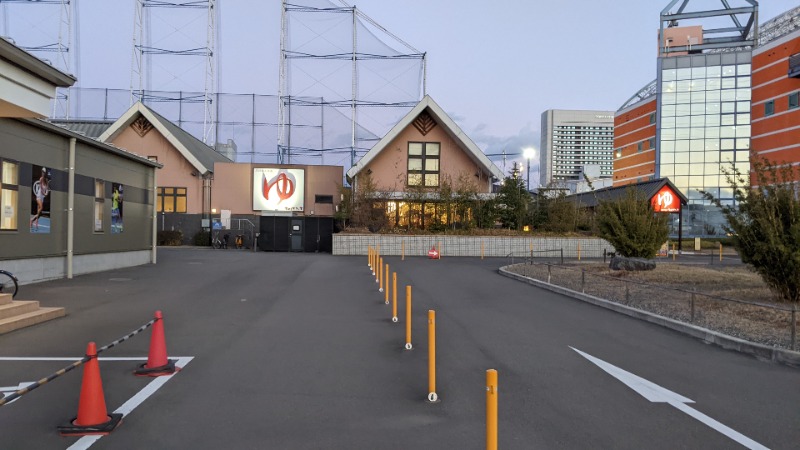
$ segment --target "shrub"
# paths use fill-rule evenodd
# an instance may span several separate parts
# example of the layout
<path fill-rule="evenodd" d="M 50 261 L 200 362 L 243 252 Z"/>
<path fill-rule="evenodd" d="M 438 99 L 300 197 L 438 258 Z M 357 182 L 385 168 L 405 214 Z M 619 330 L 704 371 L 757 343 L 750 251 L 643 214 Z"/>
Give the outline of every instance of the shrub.
<path fill-rule="evenodd" d="M 210 232 L 205 230 L 201 230 L 194 235 L 193 240 L 193 245 L 198 246 L 210 246 Z"/>
<path fill-rule="evenodd" d="M 182 245 L 182 241 L 183 237 L 182 232 L 178 230 L 161 230 L 163 231 L 158 231 L 157 238 L 158 245 L 167 246 L 178 246 Z"/>
<path fill-rule="evenodd" d="M 600 201 L 597 217 L 597 224 L 601 236 L 614 246 L 620 255 L 626 257 L 632 257 L 653 258 L 661 247 L 668 237 L 668 231 L 667 216 L 663 214 L 655 214 L 650 203 L 643 194 L 632 188 L 627 188 L 624 197 L 613 201 Z"/>
<path fill-rule="evenodd" d="M 731 236 L 735 247 L 743 262 L 751 266 L 762 278 L 772 291 L 785 301 L 795 303 L 800 302 L 800 201 L 796 184 L 797 172 L 789 163 L 780 165 L 760 157 L 752 156 L 750 175 L 744 175 L 731 163 L 732 169 L 724 169 L 727 181 L 733 190 L 736 206 L 724 204 L 712 194 L 703 191 L 704 197 L 720 208 L 729 223 L 724 228 Z"/>

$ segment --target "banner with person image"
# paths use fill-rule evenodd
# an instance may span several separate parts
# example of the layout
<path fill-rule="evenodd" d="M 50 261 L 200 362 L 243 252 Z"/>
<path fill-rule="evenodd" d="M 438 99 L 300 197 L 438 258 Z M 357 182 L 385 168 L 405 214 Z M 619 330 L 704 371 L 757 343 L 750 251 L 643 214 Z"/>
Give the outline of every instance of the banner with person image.
<path fill-rule="evenodd" d="M 123 185 L 119 183 L 112 183 L 112 197 L 111 220 L 111 233 L 114 234 L 123 232 Z"/>
<path fill-rule="evenodd" d="M 51 220 L 50 207 L 51 203 L 50 186 L 52 178 L 52 174 L 51 170 L 44 166 L 32 165 L 31 187 L 32 185 L 30 228 L 30 233 L 46 234 L 50 234 L 52 225 Z"/>

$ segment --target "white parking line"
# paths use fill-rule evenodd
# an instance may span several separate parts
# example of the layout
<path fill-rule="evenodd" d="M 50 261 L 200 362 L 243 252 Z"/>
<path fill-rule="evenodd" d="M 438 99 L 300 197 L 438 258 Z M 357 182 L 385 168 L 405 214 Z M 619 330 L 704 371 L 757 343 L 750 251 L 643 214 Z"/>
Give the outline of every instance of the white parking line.
<path fill-rule="evenodd" d="M 117 414 L 123 414 L 123 419 L 173 377 L 178 373 L 177 371 L 170 375 L 158 377 L 155 378 L 136 394 L 113 412 Z M 71 446 L 67 450 L 82 450 L 87 449 L 102 437 L 102 435 L 83 436 Z M 183 369 L 194 357 L 179 357 L 176 363 L 176 368 Z M 138 358 L 138 360 L 145 360 L 148 358 Z M 119 360 L 131 360 L 129 359 L 116 359 Z M 108 360 L 115 360 L 110 358 Z"/>
<path fill-rule="evenodd" d="M 173 377 L 178 371 L 172 374 L 155 378 L 131 398 L 113 412 L 114 413 L 123 415 L 123 419 Z M 77 357 L 0 357 L 0 361 L 73 361 L 80 360 L 83 356 Z M 102 435 L 83 436 L 80 439 L 68 448 L 68 450 L 78 450 L 87 449 L 103 436 Z M 103 361 L 147 361 L 148 357 L 99 357 L 98 360 Z M 182 369 L 192 361 L 194 357 L 189 356 L 171 357 L 176 360 L 176 368 Z M 33 383 L 25 383 L 22 387 L 29 385 Z"/>

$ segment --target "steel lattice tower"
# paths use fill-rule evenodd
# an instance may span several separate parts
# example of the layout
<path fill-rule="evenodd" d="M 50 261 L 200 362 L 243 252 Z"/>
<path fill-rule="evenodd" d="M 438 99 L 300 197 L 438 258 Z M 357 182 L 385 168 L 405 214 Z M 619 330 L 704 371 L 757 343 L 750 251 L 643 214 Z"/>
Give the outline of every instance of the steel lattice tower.
<path fill-rule="evenodd" d="M 0 15 L 2 15 L 2 28 L 0 35 L 9 39 L 19 47 L 47 62 L 65 73 L 78 74 L 78 51 L 76 27 L 77 17 L 74 13 L 76 9 L 77 0 L 0 0 Z M 23 10 L 22 6 L 36 11 L 36 17 L 41 18 L 42 24 L 46 27 L 50 27 L 49 34 L 42 36 L 46 41 L 34 42 L 33 38 L 23 31 L 18 32 L 11 28 L 9 21 L 13 13 L 10 9 L 21 14 Z M 57 118 L 70 118 L 70 89 L 58 88 L 56 100 L 53 104 L 52 117 Z M 45 23 L 44 17 L 58 16 L 54 23 Z"/>
<path fill-rule="evenodd" d="M 217 5 L 217 0 L 174 1 L 154 0 L 134 0 L 135 5 L 132 50 L 130 93 L 131 104 L 138 100 L 144 103 L 163 102 L 184 102 L 188 100 L 180 96 L 176 98 L 151 95 L 154 89 L 166 90 L 153 84 L 160 82 L 153 77 L 154 57 L 158 59 L 161 67 L 171 68 L 176 67 L 178 60 L 189 58 L 203 58 L 203 77 L 202 97 L 192 100 L 203 103 L 203 141 L 211 146 L 215 144 L 216 115 L 214 97 L 217 90 L 216 79 Z M 159 24 L 153 22 L 152 11 L 172 9 L 172 14 L 176 15 L 192 10 L 205 10 L 207 18 L 205 25 L 205 42 L 198 47 L 165 48 L 152 42 L 154 32 L 158 30 Z M 199 91 L 201 87 L 197 86 L 190 90 Z M 162 23 L 161 27 L 169 26 L 169 23 Z"/>

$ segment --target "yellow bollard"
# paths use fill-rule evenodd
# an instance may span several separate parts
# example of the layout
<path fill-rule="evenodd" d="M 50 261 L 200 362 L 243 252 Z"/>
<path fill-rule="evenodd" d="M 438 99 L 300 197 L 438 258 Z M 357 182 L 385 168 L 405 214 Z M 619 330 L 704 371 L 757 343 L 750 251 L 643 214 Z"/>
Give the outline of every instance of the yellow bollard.
<path fill-rule="evenodd" d="M 577 258 L 579 262 L 581 259 L 581 247 L 579 242 L 577 245 Z"/>
<path fill-rule="evenodd" d="M 375 262 L 376 258 L 376 250 L 377 249 L 373 248 L 371 261 L 370 268 L 371 266 L 372 275 L 374 276 L 376 273 L 376 266 Z"/>
<path fill-rule="evenodd" d="M 676 257 L 676 245 L 677 244 L 673 243 L 673 261 L 675 261 Z"/>
<path fill-rule="evenodd" d="M 386 286 L 385 293 L 385 304 L 389 305 L 389 275 L 390 271 L 389 269 L 389 265 L 388 262 L 385 266 L 385 288 Z"/>
<path fill-rule="evenodd" d="M 379 258 L 378 267 L 378 271 L 376 280 L 379 284 L 379 292 L 383 292 L 384 291 L 383 286 L 383 272 L 382 274 L 383 266 L 383 257 Z"/>
<path fill-rule="evenodd" d="M 485 242 L 481 241 L 481 259 L 484 259 L 484 243 Z"/>
<path fill-rule="evenodd" d="M 429 368 L 428 373 L 429 377 L 428 384 L 429 392 L 427 398 L 428 402 L 438 402 L 439 400 L 436 390 L 436 354 L 435 331 L 435 310 L 428 310 L 428 330 L 429 334 L 428 341 L 428 362 Z"/>
<path fill-rule="evenodd" d="M 372 257 L 371 249 L 372 251 L 371 246 L 368 246 L 368 267 L 371 267 L 371 255 Z"/>
<path fill-rule="evenodd" d="M 498 375 L 497 371 L 493 369 L 486 370 L 486 450 L 497 450 L 498 446 Z"/>
<path fill-rule="evenodd" d="M 393 272 L 393 285 L 392 289 L 393 293 L 392 298 L 393 298 L 392 303 L 392 319 L 391 319 L 394 323 L 398 322 L 397 311 L 397 276 L 396 272 Z"/>
<path fill-rule="evenodd" d="M 723 247 L 721 241 L 719 244 L 719 261 L 721 262 L 723 259 L 722 250 L 723 252 Z"/>
<path fill-rule="evenodd" d="M 411 335 L 411 319 L 412 303 L 411 286 L 407 284 L 406 289 L 406 337 L 405 350 L 412 350 Z"/>
<path fill-rule="evenodd" d="M 404 261 L 404 252 L 405 254 L 404 245 L 404 241 L 405 240 L 401 241 L 401 261 Z"/>

